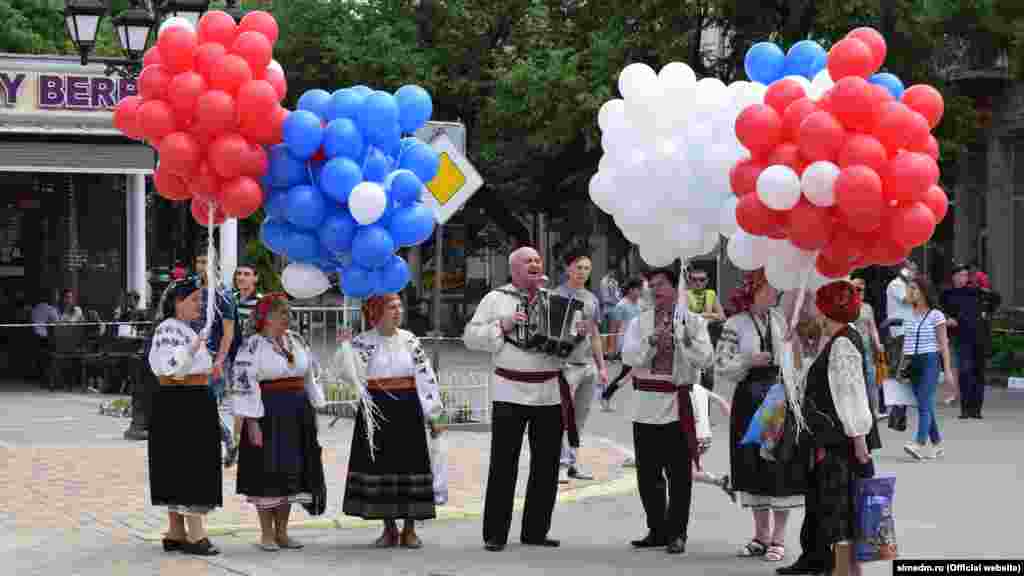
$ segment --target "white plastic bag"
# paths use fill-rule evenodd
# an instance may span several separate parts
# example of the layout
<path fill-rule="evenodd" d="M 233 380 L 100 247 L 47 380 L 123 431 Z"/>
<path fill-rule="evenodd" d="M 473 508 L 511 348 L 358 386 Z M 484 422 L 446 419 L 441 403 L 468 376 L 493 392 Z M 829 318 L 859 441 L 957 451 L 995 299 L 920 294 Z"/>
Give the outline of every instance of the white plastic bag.
<path fill-rule="evenodd" d="M 429 447 L 433 478 L 433 487 L 435 504 L 442 505 L 448 503 L 448 448 L 447 433 L 443 433 L 435 437 L 429 438 Z"/>

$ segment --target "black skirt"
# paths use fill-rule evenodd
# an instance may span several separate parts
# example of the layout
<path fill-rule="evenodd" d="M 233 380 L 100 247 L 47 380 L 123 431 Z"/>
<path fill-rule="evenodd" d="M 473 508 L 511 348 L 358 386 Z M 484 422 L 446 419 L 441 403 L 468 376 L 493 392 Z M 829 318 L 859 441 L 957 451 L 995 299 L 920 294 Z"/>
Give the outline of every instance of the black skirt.
<path fill-rule="evenodd" d="M 371 461 L 362 408 L 357 414 L 351 449 L 342 511 L 347 515 L 370 519 L 401 519 L 420 520 L 436 518 L 432 472 L 427 443 L 424 418 L 418 395 L 415 391 L 393 393 L 372 393 L 373 401 L 381 412 L 380 425 L 374 436 L 375 458 Z"/>
<path fill-rule="evenodd" d="M 252 445 L 245 429 L 241 435 L 236 489 L 239 494 L 255 497 L 291 497 L 303 494 L 312 495 L 312 503 L 302 503 L 311 516 L 322 514 L 326 507 L 326 491 L 322 460 L 322 450 L 318 441 L 316 415 L 304 391 L 263 392 L 264 415 L 259 421 L 263 439 L 262 448 Z"/>
<path fill-rule="evenodd" d="M 814 493 L 807 498 L 808 505 L 805 512 L 816 520 L 820 540 L 819 545 L 826 547 L 837 542 L 853 540 L 856 534 L 856 520 L 855 499 L 856 477 L 852 463 L 852 450 L 849 446 L 828 448 L 822 461 L 815 463 L 810 473 L 808 491 Z"/>
<path fill-rule="evenodd" d="M 223 500 L 220 420 L 216 401 L 207 386 L 160 386 L 154 394 L 148 436 L 148 458 L 151 501 L 153 505 L 212 509 L 223 505 Z"/>
<path fill-rule="evenodd" d="M 761 457 L 759 445 L 740 445 L 754 415 L 766 396 L 768 391 L 777 380 L 770 370 L 762 373 L 755 368 L 747 378 L 738 383 L 733 394 L 730 419 L 730 467 L 731 483 L 735 490 L 761 496 L 769 496 L 778 498 L 805 495 L 807 486 L 807 461 L 808 453 L 804 442 L 799 443 L 792 460 L 774 463 Z"/>

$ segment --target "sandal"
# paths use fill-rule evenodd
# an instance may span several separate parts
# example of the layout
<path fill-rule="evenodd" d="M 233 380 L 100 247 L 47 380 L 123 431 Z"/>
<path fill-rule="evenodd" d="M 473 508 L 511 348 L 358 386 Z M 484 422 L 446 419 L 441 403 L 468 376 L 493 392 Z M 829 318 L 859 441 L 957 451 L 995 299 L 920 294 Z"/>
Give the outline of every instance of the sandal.
<path fill-rule="evenodd" d="M 772 543 L 766 550 L 764 558 L 764 561 L 769 562 L 782 562 L 785 558 L 785 548 L 782 544 Z"/>
<path fill-rule="evenodd" d="M 375 541 L 374 546 L 377 548 L 389 548 L 397 546 L 399 542 L 399 536 L 397 532 L 387 530 Z"/>
<path fill-rule="evenodd" d="M 290 549 L 294 550 L 297 549 L 301 549 L 305 546 L 302 543 L 289 537 L 282 539 L 276 539 L 277 545 L 282 549 Z"/>
<path fill-rule="evenodd" d="M 218 555 L 220 551 L 208 538 L 204 538 L 196 542 L 186 542 L 183 549 L 186 553 L 201 556 L 211 556 Z"/>
<path fill-rule="evenodd" d="M 764 543 L 756 539 L 753 539 L 738 550 L 737 555 L 740 557 L 758 557 L 765 556 L 768 549 Z"/>
<path fill-rule="evenodd" d="M 164 552 L 173 552 L 182 551 L 186 543 L 186 540 L 180 540 L 169 538 L 162 538 L 162 545 Z"/>
<path fill-rule="evenodd" d="M 732 487 L 730 481 L 730 476 L 725 474 L 719 481 L 719 485 L 721 488 L 729 497 L 734 504 L 736 503 L 736 492 Z"/>
<path fill-rule="evenodd" d="M 413 532 L 405 532 L 403 531 L 400 538 L 400 543 L 401 547 L 409 549 L 417 549 L 422 548 L 423 544 L 421 539 Z"/>

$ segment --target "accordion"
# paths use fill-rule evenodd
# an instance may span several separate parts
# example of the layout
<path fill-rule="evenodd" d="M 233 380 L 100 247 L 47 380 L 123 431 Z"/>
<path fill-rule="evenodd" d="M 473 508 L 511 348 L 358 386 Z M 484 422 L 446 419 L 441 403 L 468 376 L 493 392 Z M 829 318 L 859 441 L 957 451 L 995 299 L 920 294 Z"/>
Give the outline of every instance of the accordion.
<path fill-rule="evenodd" d="M 542 290 L 534 302 L 530 303 L 524 295 L 512 292 L 505 293 L 519 297 L 518 311 L 524 313 L 528 318 L 528 322 L 517 325 L 513 334 L 505 336 L 507 340 L 521 349 L 539 352 L 560 358 L 567 358 L 574 349 L 587 335 L 577 331 L 577 323 L 583 319 L 585 301 L 572 297 L 568 297 Z"/>

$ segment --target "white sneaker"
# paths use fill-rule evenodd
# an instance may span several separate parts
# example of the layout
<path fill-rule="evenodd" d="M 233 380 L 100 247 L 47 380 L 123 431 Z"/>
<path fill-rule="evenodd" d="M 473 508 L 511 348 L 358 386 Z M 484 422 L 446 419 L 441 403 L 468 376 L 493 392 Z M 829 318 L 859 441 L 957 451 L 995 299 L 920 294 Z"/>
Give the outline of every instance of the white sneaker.
<path fill-rule="evenodd" d="M 931 458 L 935 459 L 943 457 L 945 453 L 943 444 L 936 444 L 938 445 L 933 445 Z"/>
<path fill-rule="evenodd" d="M 568 472 L 568 466 L 559 466 L 558 484 L 569 484 L 570 480 Z"/>
<path fill-rule="evenodd" d="M 600 399 L 601 409 L 604 412 L 614 412 L 614 409 L 611 403 L 611 401 L 603 398 Z"/>
<path fill-rule="evenodd" d="M 909 442 L 904 445 L 904 451 L 915 459 L 921 461 L 924 457 L 923 453 L 924 451 L 924 446 L 916 443 L 917 442 Z"/>

